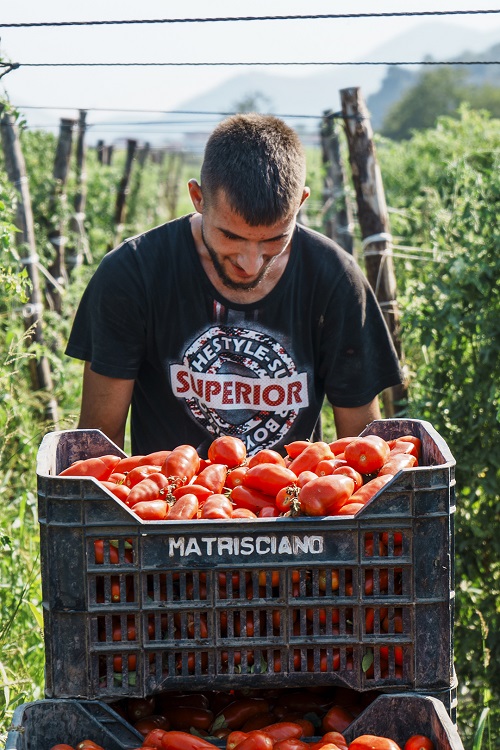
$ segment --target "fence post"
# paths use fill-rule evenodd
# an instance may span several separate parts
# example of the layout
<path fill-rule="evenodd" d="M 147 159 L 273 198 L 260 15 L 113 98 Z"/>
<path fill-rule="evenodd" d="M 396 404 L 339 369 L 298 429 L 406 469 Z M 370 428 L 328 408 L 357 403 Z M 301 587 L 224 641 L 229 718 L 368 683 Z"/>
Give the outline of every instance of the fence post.
<path fill-rule="evenodd" d="M 48 238 L 54 249 L 55 255 L 54 260 L 49 270 L 53 280 L 47 279 L 47 292 L 49 301 L 55 310 L 60 313 L 62 309 L 62 290 L 67 282 L 67 275 L 65 263 L 65 246 L 66 238 L 64 234 L 66 205 L 66 185 L 72 146 L 72 133 L 76 122 L 71 119 L 61 118 L 59 136 L 54 163 L 53 176 L 54 184 L 50 203 L 49 216 L 50 224 Z"/>
<path fill-rule="evenodd" d="M 116 243 L 121 242 L 121 233 L 123 229 L 126 201 L 129 189 L 129 184 L 133 161 L 137 147 L 137 141 L 132 139 L 127 139 L 127 147 L 126 160 L 123 174 L 120 182 L 116 200 L 114 221 L 115 225 Z"/>
<path fill-rule="evenodd" d="M 76 159 L 75 174 L 76 188 L 74 200 L 74 213 L 70 216 L 68 246 L 66 252 L 66 262 L 69 274 L 75 267 L 82 265 L 84 253 L 90 263 L 92 259 L 87 245 L 84 226 L 86 197 L 86 173 L 85 169 L 86 151 L 85 141 L 86 125 L 86 111 L 80 109 L 79 116 L 76 149 Z"/>
<path fill-rule="evenodd" d="M 342 111 L 349 150 L 353 181 L 355 189 L 358 209 L 358 220 L 363 240 L 363 251 L 367 276 L 378 300 L 400 361 L 402 361 L 402 347 L 400 335 L 400 323 L 392 249 L 392 240 L 381 173 L 376 154 L 369 114 L 359 88 L 355 87 L 341 90 Z M 383 400 L 386 417 L 391 417 L 404 408 L 407 397 L 406 385 L 402 385 L 384 391 Z"/>
<path fill-rule="evenodd" d="M 129 222 L 133 222 L 136 216 L 137 210 L 137 202 L 141 186 L 144 169 L 145 164 L 150 153 L 150 143 L 146 143 L 137 151 L 137 163 L 134 171 L 132 183 L 127 203 L 127 217 Z"/>
<path fill-rule="evenodd" d="M 322 158 L 324 170 L 324 185 L 323 192 L 324 206 L 323 211 L 324 217 L 325 234 L 335 241 L 349 253 L 353 255 L 353 215 L 351 206 L 346 193 L 346 184 L 345 173 L 341 158 L 339 134 L 332 110 L 324 111 L 321 126 L 321 138 Z"/>
<path fill-rule="evenodd" d="M 0 104 L 1 120 L 1 137 L 7 174 L 18 193 L 15 224 L 20 231 L 16 233 L 16 243 L 21 252 L 21 263 L 26 268 L 31 284 L 29 300 L 23 309 L 23 322 L 30 339 L 43 346 L 42 316 L 43 308 L 39 279 L 32 209 L 25 163 L 20 144 L 17 126 L 13 117 Z M 54 430 L 58 428 L 58 410 L 57 403 L 53 395 L 53 386 L 49 362 L 45 355 L 38 355 L 29 361 L 31 384 L 34 391 L 42 390 L 46 392 L 45 417 L 53 424 Z"/>

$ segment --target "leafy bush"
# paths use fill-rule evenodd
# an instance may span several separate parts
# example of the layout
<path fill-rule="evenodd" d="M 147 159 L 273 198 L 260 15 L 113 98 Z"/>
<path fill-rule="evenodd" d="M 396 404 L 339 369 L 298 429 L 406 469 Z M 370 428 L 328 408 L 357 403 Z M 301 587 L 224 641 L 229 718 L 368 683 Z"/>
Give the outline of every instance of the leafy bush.
<path fill-rule="evenodd" d="M 389 205 L 395 209 L 392 222 L 396 246 L 416 246 L 430 250 L 402 249 L 394 253 L 418 258 L 396 258 L 406 363 L 410 373 L 409 416 L 428 419 L 447 441 L 457 461 L 456 566 L 457 595 L 455 653 L 459 687 L 459 718 L 465 734 L 469 737 L 483 705 L 491 701 L 491 720 L 499 729 L 500 617 L 500 540 L 496 526 L 500 507 L 500 456 L 497 445 L 500 416 L 498 322 L 500 318 L 500 273 L 498 209 L 500 197 L 500 122 L 463 107 L 459 120 L 441 117 L 435 129 L 416 133 L 404 146 L 381 140 L 378 150 Z"/>

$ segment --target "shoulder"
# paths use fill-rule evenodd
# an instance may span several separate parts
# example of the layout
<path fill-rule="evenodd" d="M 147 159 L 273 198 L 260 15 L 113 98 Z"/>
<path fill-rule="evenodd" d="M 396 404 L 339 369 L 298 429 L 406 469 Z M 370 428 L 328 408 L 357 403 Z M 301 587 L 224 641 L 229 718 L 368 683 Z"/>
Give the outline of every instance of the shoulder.
<path fill-rule="evenodd" d="M 355 258 L 337 243 L 319 232 L 297 223 L 297 242 L 301 259 L 306 267 L 315 268 L 319 272 L 326 275 L 329 282 L 332 274 L 338 280 L 343 277 L 357 281 L 363 281 L 364 275 Z"/>

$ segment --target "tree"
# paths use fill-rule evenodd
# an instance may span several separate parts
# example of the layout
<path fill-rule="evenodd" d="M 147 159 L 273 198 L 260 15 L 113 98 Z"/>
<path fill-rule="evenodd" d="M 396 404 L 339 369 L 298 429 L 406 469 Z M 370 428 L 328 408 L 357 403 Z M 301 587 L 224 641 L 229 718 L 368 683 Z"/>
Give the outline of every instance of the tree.
<path fill-rule="evenodd" d="M 463 88 L 465 80 L 464 72 L 455 68 L 446 66 L 433 70 L 423 72 L 417 81 L 389 111 L 385 117 L 381 131 L 383 135 L 399 140 L 410 136 L 412 130 L 433 127 L 438 116 L 454 114 L 463 98 Z"/>

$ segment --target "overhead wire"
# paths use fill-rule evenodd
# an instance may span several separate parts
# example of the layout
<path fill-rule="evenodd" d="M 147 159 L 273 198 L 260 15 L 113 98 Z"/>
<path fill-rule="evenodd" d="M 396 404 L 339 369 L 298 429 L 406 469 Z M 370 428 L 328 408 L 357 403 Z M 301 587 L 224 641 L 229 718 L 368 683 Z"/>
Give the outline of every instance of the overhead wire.
<path fill-rule="evenodd" d="M 417 61 L 210 61 L 196 62 L 192 61 L 168 62 L 141 61 L 129 62 L 59 62 L 25 63 L 19 62 L 15 64 L 15 68 L 24 67 L 162 67 L 226 67 L 249 66 L 259 67 L 308 66 L 418 66 L 449 66 L 458 65 L 463 66 L 486 65 L 500 65 L 500 60 L 473 60 L 469 61 L 461 60 L 442 61 L 428 60 L 421 60 Z"/>
<path fill-rule="evenodd" d="M 452 10 L 373 12 L 317 14 L 243 16 L 209 17 L 146 19 L 97 20 L 87 21 L 53 21 L 0 23 L 0 28 L 28 28 L 82 26 L 122 25 L 210 23 L 267 21 L 320 20 L 329 20 L 374 18 L 428 17 L 498 14 L 500 9 L 469 9 L 467 10 Z"/>

